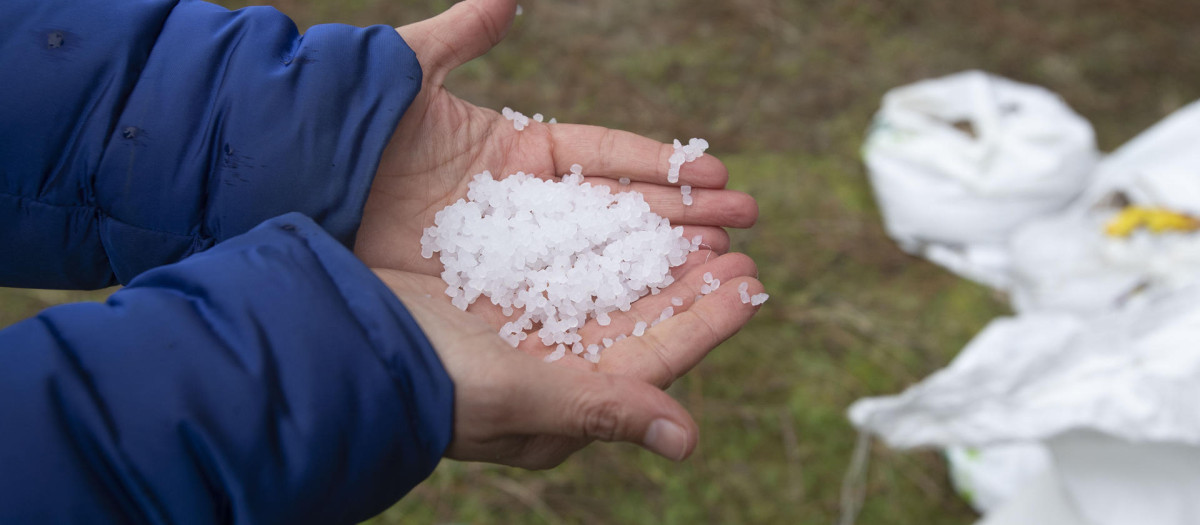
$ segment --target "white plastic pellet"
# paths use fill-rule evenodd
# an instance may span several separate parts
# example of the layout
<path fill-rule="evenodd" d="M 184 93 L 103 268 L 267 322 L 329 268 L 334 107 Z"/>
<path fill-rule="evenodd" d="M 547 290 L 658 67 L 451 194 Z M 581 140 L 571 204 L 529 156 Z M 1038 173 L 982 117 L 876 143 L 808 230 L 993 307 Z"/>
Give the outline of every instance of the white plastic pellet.
<path fill-rule="evenodd" d="M 758 306 L 766 302 L 769 297 L 769 295 L 765 293 L 756 294 L 751 297 L 751 302 L 749 303 L 753 306 Z"/>
<path fill-rule="evenodd" d="M 644 334 L 647 327 L 647 322 L 640 321 L 635 324 L 633 331 L 634 336 L 640 337 Z"/>

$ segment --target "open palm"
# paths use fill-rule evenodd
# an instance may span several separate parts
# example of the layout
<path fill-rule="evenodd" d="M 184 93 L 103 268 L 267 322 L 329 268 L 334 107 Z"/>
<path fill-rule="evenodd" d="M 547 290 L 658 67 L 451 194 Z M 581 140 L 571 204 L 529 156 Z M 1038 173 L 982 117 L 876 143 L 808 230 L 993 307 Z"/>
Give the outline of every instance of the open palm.
<path fill-rule="evenodd" d="M 745 281 L 753 294 L 762 290 L 753 261 L 741 254 L 727 254 L 729 239 L 724 227 L 748 227 L 757 219 L 757 206 L 749 195 L 724 189 L 729 174 L 723 164 L 708 154 L 682 167 L 679 184 L 692 185 L 693 206 L 683 206 L 679 187 L 666 182 L 672 146 L 634 134 L 592 126 L 535 123 L 520 131 L 494 110 L 478 107 L 447 92 L 442 83 L 451 70 L 491 49 L 503 37 L 514 16 L 515 0 L 467 0 L 434 18 L 397 29 L 415 52 L 425 74 L 420 93 L 402 119 L 382 159 L 365 208 L 354 252 L 399 295 L 427 334 L 455 383 L 455 434 L 447 455 L 459 459 L 494 461 L 528 467 L 550 467 L 594 439 L 635 441 L 675 460 L 687 455 L 695 443 L 695 424 L 680 406 L 661 391 L 747 322 L 757 308 L 741 303 L 735 287 Z M 482 299 L 464 313 L 449 305 L 438 259 L 422 259 L 419 238 L 439 210 L 465 196 L 472 176 L 487 169 L 500 178 L 521 170 L 545 179 L 568 172 L 572 164 L 582 164 L 587 183 L 640 192 L 654 212 L 683 227 L 688 238 L 701 235 L 704 248 L 672 271 L 676 281 L 661 293 L 637 300 L 629 312 L 613 312 L 610 326 L 601 327 L 592 319 L 580 331 L 586 345 L 632 332 L 636 321 L 653 322 L 675 297 L 683 300 L 674 317 L 647 330 L 644 336 L 626 338 L 604 351 L 597 365 L 570 353 L 551 367 L 540 359 L 552 350 L 530 337 L 514 353 L 496 333 L 507 319 L 499 308 Z M 687 445 L 680 450 L 678 438 L 665 447 L 649 437 L 652 420 L 670 420 L 685 428 Z M 705 271 L 726 283 L 716 292 L 697 299 Z M 633 182 L 620 187 L 621 177 Z"/>

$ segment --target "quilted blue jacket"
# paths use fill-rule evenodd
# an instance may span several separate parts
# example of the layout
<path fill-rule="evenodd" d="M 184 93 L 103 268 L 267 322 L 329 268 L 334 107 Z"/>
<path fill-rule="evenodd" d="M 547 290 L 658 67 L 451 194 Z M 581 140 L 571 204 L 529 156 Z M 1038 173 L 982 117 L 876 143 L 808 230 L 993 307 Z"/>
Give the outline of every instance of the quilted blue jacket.
<path fill-rule="evenodd" d="M 453 385 L 426 338 L 399 300 L 349 252 L 380 154 L 420 86 L 421 72 L 412 52 L 391 27 L 316 26 L 300 36 L 292 22 L 270 7 L 234 11 L 190 0 L 6 0 L 0 4 L 0 287 L 89 288 L 126 284 L 105 303 L 62 305 L 0 331 L 0 523 L 354 523 L 387 508 L 432 471 L 451 439 Z"/>

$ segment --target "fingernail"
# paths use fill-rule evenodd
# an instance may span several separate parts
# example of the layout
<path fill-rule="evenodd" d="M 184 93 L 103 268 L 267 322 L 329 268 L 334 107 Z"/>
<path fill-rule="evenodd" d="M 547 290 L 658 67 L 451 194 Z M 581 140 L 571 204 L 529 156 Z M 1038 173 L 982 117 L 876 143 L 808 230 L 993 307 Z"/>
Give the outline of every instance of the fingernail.
<path fill-rule="evenodd" d="M 686 431 L 678 425 L 666 419 L 656 419 L 650 425 L 645 435 L 644 442 L 645 446 L 654 452 L 675 461 L 682 460 L 687 451 L 688 443 L 688 436 Z"/>

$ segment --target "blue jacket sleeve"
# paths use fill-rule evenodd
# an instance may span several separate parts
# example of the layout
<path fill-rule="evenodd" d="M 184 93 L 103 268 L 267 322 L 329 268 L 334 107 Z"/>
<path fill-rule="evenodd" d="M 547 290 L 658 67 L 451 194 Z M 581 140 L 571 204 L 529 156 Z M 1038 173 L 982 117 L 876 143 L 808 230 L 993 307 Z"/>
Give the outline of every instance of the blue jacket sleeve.
<path fill-rule="evenodd" d="M 95 288 L 128 281 L 145 270 L 183 258 L 246 231 L 265 219 L 296 210 L 314 219 L 344 245 L 351 246 L 378 161 L 398 121 L 420 88 L 421 72 L 413 53 L 391 27 L 314 26 L 301 37 L 290 20 L 272 8 L 249 8 L 232 12 L 212 4 L 189 0 L 7 0 L 0 5 L 0 215 L 0 287 Z"/>
<path fill-rule="evenodd" d="M 0 523 L 354 523 L 382 511 L 432 471 L 450 441 L 453 387 L 428 341 L 395 296 L 343 247 L 304 216 L 290 213 L 184 261 L 145 272 L 103 304 L 91 303 L 58 306 L 0 332 L 0 495 Z"/>

